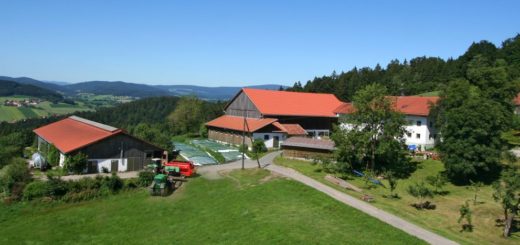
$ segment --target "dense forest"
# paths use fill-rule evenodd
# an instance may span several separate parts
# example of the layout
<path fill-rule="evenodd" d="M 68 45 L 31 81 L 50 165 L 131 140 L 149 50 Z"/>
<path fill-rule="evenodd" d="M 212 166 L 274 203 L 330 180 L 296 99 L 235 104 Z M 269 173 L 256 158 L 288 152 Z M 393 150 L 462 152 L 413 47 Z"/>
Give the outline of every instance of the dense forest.
<path fill-rule="evenodd" d="M 47 100 L 52 102 L 56 102 L 65 101 L 62 95 L 56 92 L 47 89 L 32 85 L 28 84 L 22 84 L 12 81 L 0 80 L 0 96 L 24 95 L 29 96 L 35 97 Z"/>
<path fill-rule="evenodd" d="M 384 68 L 378 64 L 373 68 L 367 67 L 359 68 L 355 67 L 349 71 L 338 73 L 334 71 L 331 75 L 327 76 L 317 77 L 303 85 L 299 81 L 295 83 L 293 87 L 286 89 L 292 91 L 333 93 L 342 100 L 347 101 L 352 101 L 355 92 L 369 84 L 377 83 L 385 86 L 391 95 L 413 95 L 440 90 L 451 81 L 458 79 L 468 79 L 468 75 L 467 71 L 472 60 L 479 55 L 488 65 L 499 66 L 503 66 L 506 68 L 510 81 L 520 77 L 520 34 L 515 37 L 505 40 L 500 47 L 495 46 L 492 42 L 484 41 L 471 44 L 467 51 L 462 55 L 456 59 L 451 58 L 446 60 L 436 57 L 419 57 L 408 60 L 400 61 L 396 59 L 392 61 Z"/>
<path fill-rule="evenodd" d="M 224 102 L 207 102 L 189 97 L 185 98 L 173 97 L 151 97 L 119 105 L 115 107 L 107 108 L 102 108 L 95 112 L 81 112 L 75 113 L 75 115 L 95 121 L 121 128 L 139 137 L 169 149 L 171 136 L 178 134 L 197 134 L 201 124 L 222 114 Z M 29 119 L 15 123 L 0 122 L 0 162 L 0 167 L 7 163 L 11 157 L 22 156 L 24 147 L 35 144 L 35 137 L 32 130 L 38 127 L 57 121 L 67 116 L 54 116 L 47 118 Z M 188 103 L 180 103 L 193 110 L 197 107 L 199 107 L 198 111 L 204 112 L 196 114 L 195 122 L 199 124 L 191 128 L 186 128 L 178 117 L 171 117 L 180 101 L 195 101 L 196 105 Z"/>

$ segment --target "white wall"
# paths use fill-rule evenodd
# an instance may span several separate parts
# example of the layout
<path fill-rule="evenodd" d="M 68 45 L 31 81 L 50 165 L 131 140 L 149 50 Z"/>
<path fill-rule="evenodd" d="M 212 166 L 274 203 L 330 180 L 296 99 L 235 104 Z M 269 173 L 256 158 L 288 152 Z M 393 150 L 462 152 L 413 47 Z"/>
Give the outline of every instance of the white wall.
<path fill-rule="evenodd" d="M 65 156 L 64 154 L 60 152 L 59 165 L 61 167 L 65 166 L 64 165 L 65 160 Z"/>
<path fill-rule="evenodd" d="M 412 116 L 408 115 L 404 118 L 408 122 L 405 128 L 408 133 L 404 137 L 406 145 L 416 145 L 419 150 L 425 150 L 433 147 L 435 142 L 435 136 L 434 136 L 436 132 L 431 118 L 420 116 Z M 419 127 L 418 122 L 421 122 Z"/>
<path fill-rule="evenodd" d="M 404 129 L 409 133 L 402 136 L 404 137 L 406 145 L 416 145 L 418 150 L 425 150 L 429 149 L 433 147 L 435 142 L 435 136 L 436 131 L 434 125 L 430 125 L 430 122 L 434 123 L 429 117 L 406 115 L 405 119 L 407 122 Z M 341 123 L 341 128 L 348 130 L 353 129 L 352 125 Z M 420 120 L 420 126 L 416 123 Z"/>
<path fill-rule="evenodd" d="M 253 139 L 259 139 L 264 140 L 264 144 L 265 144 L 267 148 L 273 148 L 274 140 L 273 141 L 274 136 L 278 136 L 279 140 L 279 145 L 286 139 L 286 135 L 283 133 L 253 133 Z M 267 140 L 265 140 L 265 137 L 266 135 L 270 138 Z"/>
<path fill-rule="evenodd" d="M 110 172 L 112 171 L 111 166 L 111 161 L 113 160 L 117 160 L 118 162 L 118 172 L 123 172 L 127 171 L 127 163 L 128 163 L 127 159 L 122 159 L 118 158 L 116 159 L 88 159 L 88 161 L 97 161 L 97 164 L 98 172 L 102 173 L 102 168 L 105 167 Z"/>

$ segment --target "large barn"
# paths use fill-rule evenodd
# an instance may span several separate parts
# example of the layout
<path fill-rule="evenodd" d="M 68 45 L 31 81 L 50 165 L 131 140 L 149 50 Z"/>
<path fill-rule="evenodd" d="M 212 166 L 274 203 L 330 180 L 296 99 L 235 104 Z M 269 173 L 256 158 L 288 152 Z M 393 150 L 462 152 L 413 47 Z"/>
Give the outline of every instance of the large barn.
<path fill-rule="evenodd" d="M 208 138 L 219 141 L 237 145 L 242 144 L 242 134 L 246 135 L 246 144 L 251 147 L 253 139 L 262 139 L 268 148 L 278 148 L 283 141 L 292 136 L 323 137 L 328 137 L 334 124 L 338 122 L 338 117 L 335 112 L 343 103 L 332 94 L 309 93 L 267 90 L 247 88 L 243 88 L 225 107 L 225 115 L 206 123 L 208 130 Z"/>
<path fill-rule="evenodd" d="M 91 173 L 102 172 L 103 168 L 109 171 L 114 172 L 133 171 L 142 169 L 155 158 L 159 158 L 163 160 L 167 160 L 167 151 L 161 148 L 130 135 L 123 130 L 75 116 L 72 116 L 33 130 L 38 139 L 38 149 L 45 157 L 50 145 L 56 147 L 60 153 L 59 164 L 62 168 L 66 157 L 74 155 L 80 152 L 86 154 L 88 159 L 88 165 L 84 172 Z"/>

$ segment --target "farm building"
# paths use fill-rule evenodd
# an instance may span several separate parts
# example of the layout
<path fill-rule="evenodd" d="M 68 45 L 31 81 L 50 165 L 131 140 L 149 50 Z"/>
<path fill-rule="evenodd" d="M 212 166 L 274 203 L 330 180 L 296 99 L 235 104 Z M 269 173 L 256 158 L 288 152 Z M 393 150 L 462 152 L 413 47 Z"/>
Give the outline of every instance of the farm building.
<path fill-rule="evenodd" d="M 292 136 L 304 136 L 321 138 L 328 137 L 334 124 L 338 122 L 338 117 L 334 110 L 344 104 L 332 94 L 293 92 L 244 88 L 225 106 L 225 115 L 206 123 L 209 138 L 215 140 L 238 145 L 242 144 L 242 136 L 245 132 L 247 137 L 245 143 L 250 147 L 253 139 L 262 139 L 268 148 L 278 148 L 283 141 Z"/>
<path fill-rule="evenodd" d="M 152 158 L 159 158 L 164 161 L 167 160 L 167 152 L 163 149 L 130 135 L 123 130 L 75 116 L 72 116 L 33 130 L 38 139 L 38 150 L 45 156 L 50 144 L 57 148 L 60 153 L 59 165 L 62 167 L 67 156 L 75 155 L 80 152 L 86 154 L 88 158 L 88 165 L 84 172 L 88 173 L 93 173 L 102 172 L 103 168 L 113 172 L 119 172 L 139 170 L 151 162 Z"/>
<path fill-rule="evenodd" d="M 291 137 L 284 142 L 281 146 L 282 151 L 282 155 L 289 158 L 304 159 L 308 160 L 313 159 L 332 159 L 335 146 L 334 142 L 329 139 L 322 139 L 303 137 Z"/>
<path fill-rule="evenodd" d="M 405 142 L 411 150 L 426 150 L 431 148 L 435 145 L 436 131 L 433 118 L 430 115 L 430 106 L 436 103 L 440 98 L 436 96 L 425 97 L 421 96 L 390 96 L 389 98 L 391 99 L 396 110 L 404 114 L 405 116 L 405 120 L 409 123 L 405 126 L 406 132 L 404 136 Z M 335 111 L 340 115 L 347 115 L 353 112 L 353 107 L 352 103 L 345 103 Z M 343 126 L 349 128 L 348 124 L 343 124 Z"/>

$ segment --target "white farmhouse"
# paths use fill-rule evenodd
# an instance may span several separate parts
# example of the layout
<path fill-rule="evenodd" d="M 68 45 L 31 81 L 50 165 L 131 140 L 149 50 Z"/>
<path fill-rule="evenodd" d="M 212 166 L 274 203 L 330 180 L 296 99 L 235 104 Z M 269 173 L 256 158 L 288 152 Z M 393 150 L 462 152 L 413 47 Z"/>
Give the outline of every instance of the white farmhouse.
<path fill-rule="evenodd" d="M 405 115 L 405 118 L 408 123 L 405 127 L 407 132 L 404 136 L 405 142 L 411 150 L 425 150 L 433 148 L 437 132 L 436 131 L 433 118 L 430 115 L 430 106 L 438 102 L 439 97 L 433 96 L 428 97 L 416 96 L 398 96 L 396 97 L 392 96 L 391 99 L 394 103 L 395 109 Z M 353 110 L 353 106 L 352 103 L 346 103 L 335 110 L 338 115 L 350 114 Z M 349 125 L 341 125 L 346 128 L 349 128 Z"/>

